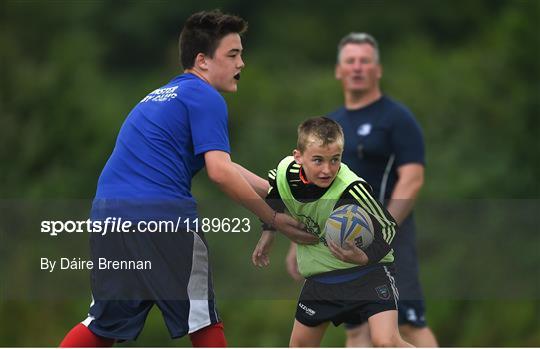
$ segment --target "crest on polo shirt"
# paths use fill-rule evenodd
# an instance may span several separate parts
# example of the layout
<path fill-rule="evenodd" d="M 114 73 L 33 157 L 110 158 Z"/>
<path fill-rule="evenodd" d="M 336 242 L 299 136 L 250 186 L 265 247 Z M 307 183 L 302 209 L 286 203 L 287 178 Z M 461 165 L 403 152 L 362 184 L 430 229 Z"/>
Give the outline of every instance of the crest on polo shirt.
<path fill-rule="evenodd" d="M 357 130 L 357 135 L 362 136 L 366 136 L 370 134 L 372 129 L 372 125 L 370 123 L 367 123 L 360 125 Z"/>

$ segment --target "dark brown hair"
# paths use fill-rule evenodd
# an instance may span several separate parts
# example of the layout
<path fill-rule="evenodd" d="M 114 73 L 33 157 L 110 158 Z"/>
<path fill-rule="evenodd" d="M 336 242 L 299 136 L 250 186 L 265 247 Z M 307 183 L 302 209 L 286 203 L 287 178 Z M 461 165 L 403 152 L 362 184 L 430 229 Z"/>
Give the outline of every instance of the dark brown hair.
<path fill-rule="evenodd" d="M 185 23 L 179 38 L 179 46 L 180 62 L 184 69 L 191 69 L 194 65 L 196 56 L 200 53 L 207 55 L 212 58 L 222 38 L 231 33 L 243 34 L 247 29 L 248 23 L 240 17 L 223 13 L 219 10 L 213 10 L 211 11 L 204 11 L 198 12 L 190 16 Z"/>

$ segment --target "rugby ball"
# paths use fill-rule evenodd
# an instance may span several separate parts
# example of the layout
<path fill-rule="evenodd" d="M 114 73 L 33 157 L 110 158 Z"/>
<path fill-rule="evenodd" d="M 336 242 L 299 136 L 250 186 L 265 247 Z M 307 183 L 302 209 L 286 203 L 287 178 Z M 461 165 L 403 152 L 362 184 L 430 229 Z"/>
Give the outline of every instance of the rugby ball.
<path fill-rule="evenodd" d="M 341 206 L 334 210 L 325 223 L 325 234 L 326 238 L 331 240 L 342 247 L 347 248 L 346 242 L 352 242 L 359 248 L 364 249 L 372 243 L 374 236 L 373 224 L 369 215 L 362 207 L 352 204 Z"/>

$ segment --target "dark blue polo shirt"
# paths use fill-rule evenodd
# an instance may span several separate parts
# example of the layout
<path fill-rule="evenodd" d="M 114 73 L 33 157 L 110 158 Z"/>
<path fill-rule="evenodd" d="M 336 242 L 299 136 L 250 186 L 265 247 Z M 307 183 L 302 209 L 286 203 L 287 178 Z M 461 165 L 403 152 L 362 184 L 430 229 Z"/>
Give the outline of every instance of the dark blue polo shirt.
<path fill-rule="evenodd" d="M 329 115 L 330 117 L 340 124 L 344 130 L 345 142 L 343 161 L 357 174 L 367 181 L 373 188 L 375 197 L 382 202 L 390 197 L 398 177 L 396 170 L 399 166 L 409 163 L 425 164 L 424 143 L 421 128 L 410 111 L 404 106 L 383 95 L 381 98 L 371 104 L 357 110 L 347 110 L 344 106 Z"/>

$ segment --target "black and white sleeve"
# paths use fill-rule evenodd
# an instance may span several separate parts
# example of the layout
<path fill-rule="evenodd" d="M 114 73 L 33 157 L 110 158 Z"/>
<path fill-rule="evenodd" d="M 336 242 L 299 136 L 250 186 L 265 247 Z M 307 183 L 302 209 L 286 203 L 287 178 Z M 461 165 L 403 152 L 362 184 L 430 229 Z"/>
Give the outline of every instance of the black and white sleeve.
<path fill-rule="evenodd" d="M 367 255 L 369 259 L 369 264 L 377 263 L 389 253 L 391 249 L 390 245 L 395 234 L 397 225 L 394 219 L 379 201 L 374 198 L 371 188 L 367 182 L 361 181 L 356 181 L 347 187 L 336 204 L 335 208 L 348 204 L 354 204 L 363 208 L 370 216 L 374 230 L 374 240 L 364 251 Z"/>
<path fill-rule="evenodd" d="M 276 168 L 268 172 L 268 180 L 270 187 L 267 197 L 265 198 L 265 202 L 273 209 L 277 212 L 281 213 L 285 212 L 285 205 L 282 200 L 279 193 L 277 186 L 276 179 Z M 268 224 L 261 221 L 263 230 L 275 231 L 274 227 Z"/>

